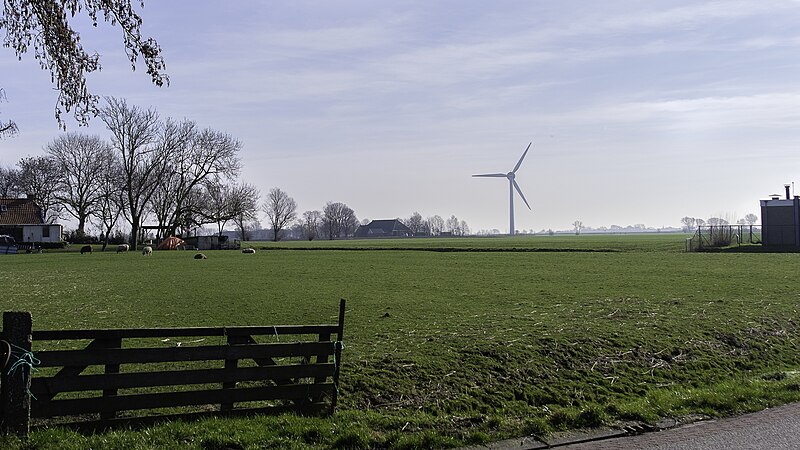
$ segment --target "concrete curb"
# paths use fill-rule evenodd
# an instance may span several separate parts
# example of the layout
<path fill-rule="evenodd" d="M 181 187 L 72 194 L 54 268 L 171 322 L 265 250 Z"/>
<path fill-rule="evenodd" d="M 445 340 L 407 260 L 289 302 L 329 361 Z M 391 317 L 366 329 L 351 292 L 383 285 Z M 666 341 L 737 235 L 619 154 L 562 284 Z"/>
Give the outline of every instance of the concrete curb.
<path fill-rule="evenodd" d="M 463 447 L 457 450 L 534 450 L 554 448 L 570 445 L 637 435 L 644 433 L 661 431 L 686 425 L 709 419 L 711 417 L 699 415 L 692 415 L 678 418 L 666 418 L 654 425 L 650 425 L 640 422 L 629 422 L 620 424 L 619 428 L 602 427 L 591 429 L 585 429 L 556 433 L 546 438 L 534 436 L 530 436 L 505 440 L 482 445 Z"/>
<path fill-rule="evenodd" d="M 539 437 L 529 436 L 521 438 L 509 439 L 488 444 L 463 447 L 458 450 L 534 450 L 545 449 L 567 445 L 628 436 L 628 432 L 620 429 L 604 428 L 584 430 L 578 430 L 565 433 L 557 433 L 547 439 Z"/>

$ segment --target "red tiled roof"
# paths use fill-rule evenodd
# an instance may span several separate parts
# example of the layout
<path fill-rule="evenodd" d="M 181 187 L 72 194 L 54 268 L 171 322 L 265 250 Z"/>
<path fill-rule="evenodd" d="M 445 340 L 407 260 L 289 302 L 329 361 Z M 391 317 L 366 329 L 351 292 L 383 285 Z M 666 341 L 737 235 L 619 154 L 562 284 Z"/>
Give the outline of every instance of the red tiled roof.
<path fill-rule="evenodd" d="M 44 223 L 41 209 L 32 199 L 24 198 L 8 198 L 0 197 L 0 225 L 40 224 Z"/>

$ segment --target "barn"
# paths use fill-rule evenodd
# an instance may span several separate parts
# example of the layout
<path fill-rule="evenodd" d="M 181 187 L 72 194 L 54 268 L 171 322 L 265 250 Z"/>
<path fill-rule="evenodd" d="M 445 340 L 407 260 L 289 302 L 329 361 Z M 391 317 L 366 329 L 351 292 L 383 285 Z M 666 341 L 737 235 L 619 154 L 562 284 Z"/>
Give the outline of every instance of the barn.
<path fill-rule="evenodd" d="M 360 225 L 353 236 L 359 238 L 393 237 L 408 237 L 413 236 L 413 231 L 398 219 L 393 219 L 389 220 L 374 220 L 366 225 Z"/>

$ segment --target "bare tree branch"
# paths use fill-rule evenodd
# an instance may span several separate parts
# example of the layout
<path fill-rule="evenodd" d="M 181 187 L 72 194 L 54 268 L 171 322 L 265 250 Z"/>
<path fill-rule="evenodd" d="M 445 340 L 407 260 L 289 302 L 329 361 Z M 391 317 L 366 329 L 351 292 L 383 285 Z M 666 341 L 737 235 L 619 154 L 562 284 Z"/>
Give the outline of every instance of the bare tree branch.
<path fill-rule="evenodd" d="M 86 75 L 100 69 L 99 55 L 87 53 L 81 42 L 79 33 L 73 29 L 70 20 L 80 13 L 85 14 L 96 28 L 100 20 L 121 27 L 124 49 L 133 70 L 141 57 L 153 82 L 158 86 L 169 85 L 169 78 L 164 72 L 165 66 L 158 43 L 153 38 L 144 38 L 139 31 L 143 20 L 133 8 L 132 0 L 5 0 L 0 18 L 0 29 L 5 29 L 4 46 L 13 49 L 19 60 L 30 50 L 42 69 L 51 72 L 51 79 L 59 93 L 55 109 L 55 117 L 61 127 L 65 127 L 62 117 L 62 113 L 72 111 L 76 120 L 83 125 L 87 124 L 90 117 L 98 113 L 98 97 L 90 93 L 87 84 Z M 139 5 L 144 8 L 144 3 L 140 0 Z"/>

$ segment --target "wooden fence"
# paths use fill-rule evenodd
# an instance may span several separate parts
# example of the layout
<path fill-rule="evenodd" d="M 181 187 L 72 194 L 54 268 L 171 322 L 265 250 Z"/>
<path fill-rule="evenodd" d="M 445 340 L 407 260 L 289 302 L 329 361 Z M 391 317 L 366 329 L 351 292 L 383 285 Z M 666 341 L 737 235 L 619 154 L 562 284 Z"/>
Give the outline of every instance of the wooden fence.
<path fill-rule="evenodd" d="M 292 410 L 304 413 L 333 413 L 337 402 L 337 389 L 340 372 L 345 301 L 340 300 L 338 324 L 226 327 L 31 331 L 31 315 L 26 312 L 5 312 L 3 318 L 3 344 L 10 351 L 2 377 L 2 424 L 6 431 L 24 435 L 28 433 L 32 418 L 35 422 L 101 427 L 123 422 L 141 422 L 213 414 L 274 413 Z M 47 350 L 43 342 L 60 349 Z"/>

